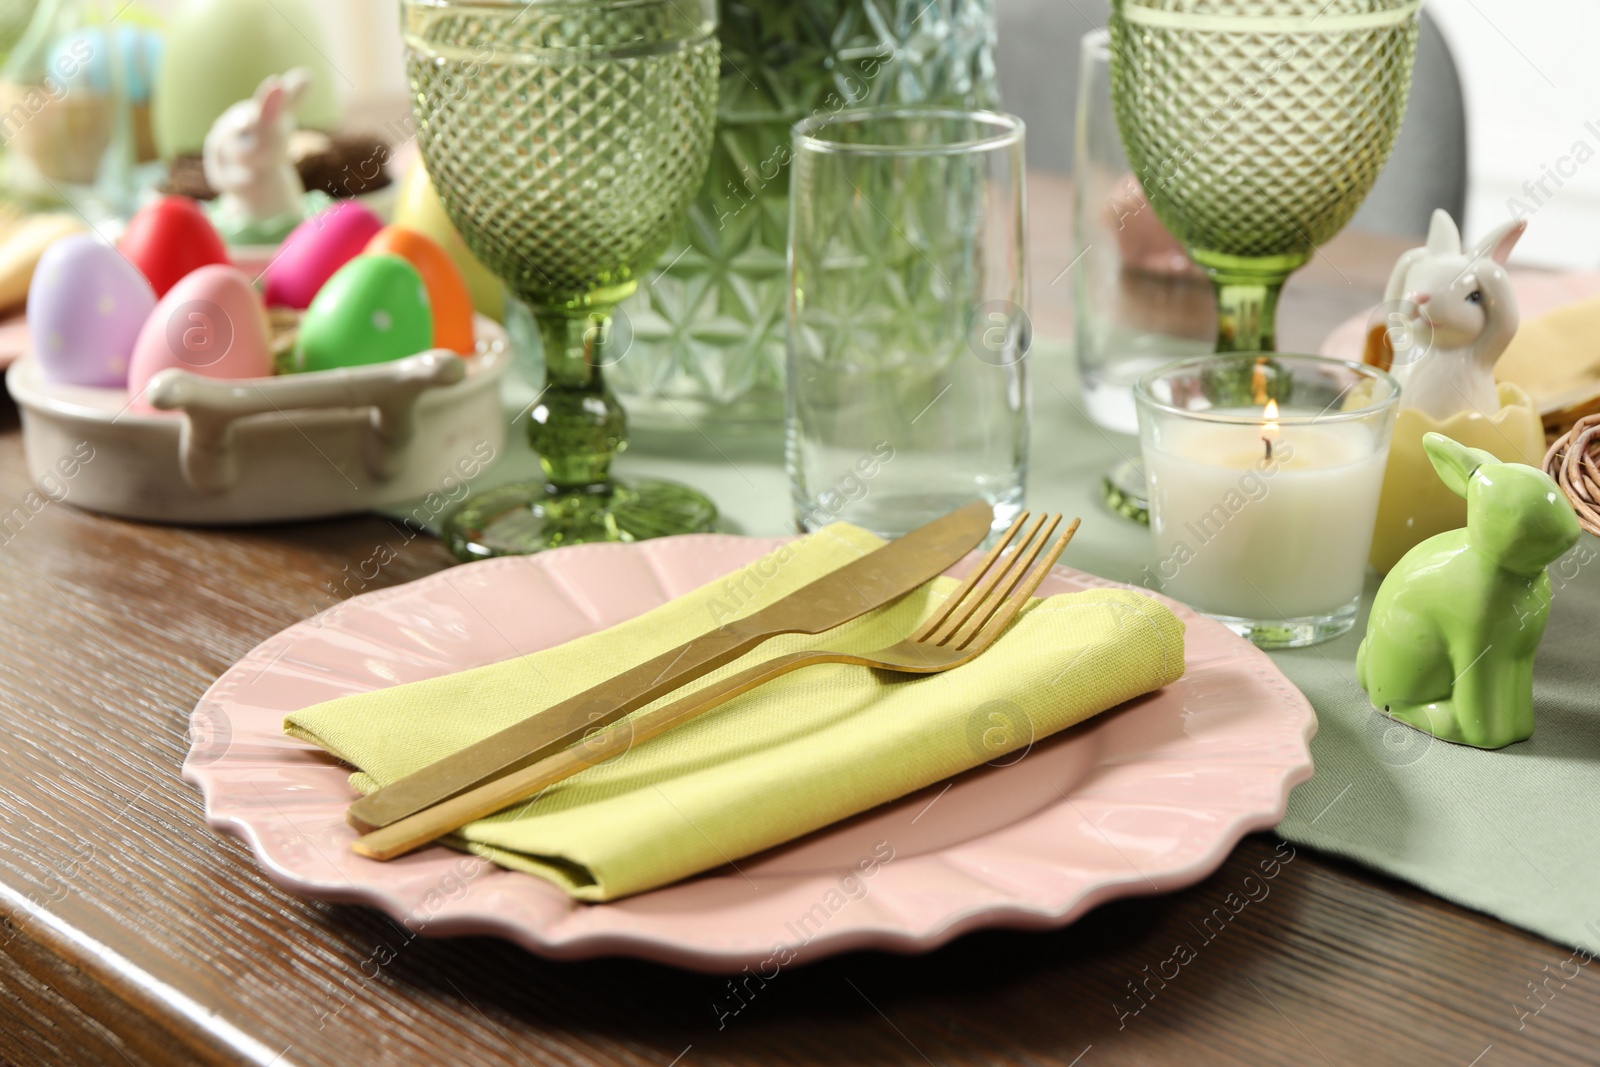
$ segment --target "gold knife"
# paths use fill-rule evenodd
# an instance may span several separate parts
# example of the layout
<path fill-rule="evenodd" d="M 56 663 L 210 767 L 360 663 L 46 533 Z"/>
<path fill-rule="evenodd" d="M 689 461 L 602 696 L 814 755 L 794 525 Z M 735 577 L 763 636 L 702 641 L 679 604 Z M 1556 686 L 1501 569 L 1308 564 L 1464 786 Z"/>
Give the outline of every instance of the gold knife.
<path fill-rule="evenodd" d="M 349 823 L 364 833 L 382 827 L 489 780 L 545 758 L 677 688 L 730 662 L 772 637 L 790 633 L 819 634 L 897 599 L 937 576 L 980 544 L 991 528 L 992 508 L 977 500 L 902 537 L 806 585 L 761 610 L 694 639 L 420 769 L 354 802 L 346 812 Z"/>

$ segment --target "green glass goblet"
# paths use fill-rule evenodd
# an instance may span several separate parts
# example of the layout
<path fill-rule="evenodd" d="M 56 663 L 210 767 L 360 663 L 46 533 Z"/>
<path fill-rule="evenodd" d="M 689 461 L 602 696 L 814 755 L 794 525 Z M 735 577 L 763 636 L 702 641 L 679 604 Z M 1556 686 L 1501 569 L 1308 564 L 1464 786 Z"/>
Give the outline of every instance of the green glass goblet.
<path fill-rule="evenodd" d="M 625 354 L 609 326 L 613 307 L 636 290 L 640 273 L 656 260 L 689 207 L 706 168 L 714 125 L 719 63 L 714 0 L 403 0 L 406 59 L 421 152 L 446 210 L 467 244 L 532 312 L 543 346 L 547 381 L 530 413 L 529 435 L 545 480 L 511 485 L 471 497 L 445 522 L 444 537 L 453 554 L 468 560 L 593 541 L 625 541 L 710 529 L 717 511 L 702 494 L 673 482 L 612 480 L 610 462 L 626 445 L 626 415 L 604 381 L 603 367 Z"/>
<path fill-rule="evenodd" d="M 1416 48 L 1418 0 L 1114 0 L 1110 25 L 1114 107 L 1124 147 L 1157 216 L 1211 278 L 1216 291 L 1220 352 L 1274 350 L 1276 301 L 1284 280 L 1348 222 L 1367 195 L 1390 153 L 1405 110 Z"/>

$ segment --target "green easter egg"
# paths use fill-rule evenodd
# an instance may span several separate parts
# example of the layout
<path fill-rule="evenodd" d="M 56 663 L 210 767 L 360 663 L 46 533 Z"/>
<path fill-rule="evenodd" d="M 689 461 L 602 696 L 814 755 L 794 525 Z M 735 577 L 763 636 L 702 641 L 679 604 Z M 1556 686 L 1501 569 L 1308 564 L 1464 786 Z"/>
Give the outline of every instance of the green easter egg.
<path fill-rule="evenodd" d="M 432 347 L 433 324 L 425 287 L 416 269 L 402 257 L 386 254 L 365 254 L 355 257 L 333 275 L 317 293 L 300 322 L 294 357 L 295 371 L 316 371 L 386 362 L 416 354 Z"/>

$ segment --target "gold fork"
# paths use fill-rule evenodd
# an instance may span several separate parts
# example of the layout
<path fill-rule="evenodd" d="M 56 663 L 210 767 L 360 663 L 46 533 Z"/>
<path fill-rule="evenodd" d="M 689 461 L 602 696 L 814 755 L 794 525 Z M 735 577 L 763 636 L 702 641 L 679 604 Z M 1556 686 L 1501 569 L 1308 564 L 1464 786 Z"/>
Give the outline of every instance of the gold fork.
<path fill-rule="evenodd" d="M 549 757 L 443 801 L 360 837 L 352 847 L 359 854 L 383 861 L 400 856 L 472 822 L 535 796 L 543 789 L 664 732 L 774 678 L 806 666 L 828 663 L 844 663 L 914 674 L 940 673 L 969 662 L 987 649 L 1016 617 L 1077 531 L 1080 521 L 1074 518 L 1060 537 L 1044 551 L 1062 516 L 1038 516 L 1013 548 L 1011 544 L 1030 517 L 1024 511 L 933 615 L 907 639 L 874 651 L 860 654 L 822 650 L 801 651 L 778 656 L 702 688 L 670 704 L 616 723 Z M 1043 550 L 1044 560 L 1033 566 Z"/>

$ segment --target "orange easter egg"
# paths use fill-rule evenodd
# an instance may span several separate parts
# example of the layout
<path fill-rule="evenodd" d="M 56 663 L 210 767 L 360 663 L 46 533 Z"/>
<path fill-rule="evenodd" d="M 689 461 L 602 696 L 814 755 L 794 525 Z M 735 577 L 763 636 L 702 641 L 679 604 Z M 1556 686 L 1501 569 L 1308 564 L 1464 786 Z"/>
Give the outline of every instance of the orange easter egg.
<path fill-rule="evenodd" d="M 427 293 L 433 320 L 433 343 L 435 347 L 449 349 L 464 355 L 474 352 L 473 304 L 465 281 L 446 251 L 432 239 L 417 232 L 397 225 L 389 225 L 375 235 L 365 248 L 366 253 L 391 254 L 404 258 L 418 271 Z"/>

